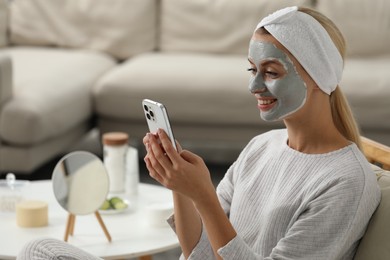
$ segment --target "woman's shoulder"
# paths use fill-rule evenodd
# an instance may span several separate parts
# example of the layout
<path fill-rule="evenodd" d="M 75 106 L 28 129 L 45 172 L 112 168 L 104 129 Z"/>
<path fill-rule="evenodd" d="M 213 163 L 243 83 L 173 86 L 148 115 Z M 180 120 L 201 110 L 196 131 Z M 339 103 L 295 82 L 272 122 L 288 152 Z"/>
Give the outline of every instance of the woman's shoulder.
<path fill-rule="evenodd" d="M 246 146 L 243 151 L 261 150 L 274 149 L 279 149 L 284 142 L 284 145 L 287 141 L 287 133 L 286 129 L 277 129 L 275 130 L 271 130 L 267 132 L 258 135 L 252 138 Z"/>
<path fill-rule="evenodd" d="M 327 171 L 329 180 L 331 180 L 345 184 L 348 183 L 351 188 L 364 189 L 371 187 L 375 188 L 377 184 L 376 176 L 372 169 L 372 167 L 358 147 L 354 143 L 338 151 L 337 151 L 329 158 Z"/>
<path fill-rule="evenodd" d="M 342 153 L 335 159 L 337 163 L 338 163 L 340 168 L 351 169 L 351 174 L 353 174 L 357 172 L 361 172 L 363 176 L 364 175 L 368 174 L 370 175 L 374 175 L 373 172 L 372 167 L 371 169 L 370 164 L 364 155 L 362 151 L 358 148 L 356 144 L 352 143 L 344 149 L 344 153 Z"/>
<path fill-rule="evenodd" d="M 265 132 L 254 137 L 250 142 L 250 143 L 254 142 L 273 143 L 286 143 L 288 138 L 287 131 L 286 129 L 275 129 L 267 132 Z"/>
<path fill-rule="evenodd" d="M 253 160 L 254 156 L 257 159 L 266 154 L 271 154 L 280 150 L 281 146 L 283 142 L 282 140 L 287 140 L 287 131 L 284 129 L 278 129 L 276 130 L 272 130 L 258 135 L 252 138 L 249 142 L 241 152 L 239 157 L 238 157 L 237 161 L 243 162 L 247 160 Z"/>

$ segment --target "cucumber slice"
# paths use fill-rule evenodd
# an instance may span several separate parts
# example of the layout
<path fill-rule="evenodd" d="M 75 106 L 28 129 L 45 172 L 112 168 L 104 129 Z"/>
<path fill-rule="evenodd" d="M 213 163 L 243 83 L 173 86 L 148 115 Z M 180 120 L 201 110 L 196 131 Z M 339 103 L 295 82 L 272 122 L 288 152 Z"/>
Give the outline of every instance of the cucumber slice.
<path fill-rule="evenodd" d="M 124 202 L 124 200 L 118 197 L 112 197 L 109 201 L 110 204 L 112 209 L 119 210 L 124 209 L 128 207 L 127 203 Z"/>
<path fill-rule="evenodd" d="M 107 210 L 111 208 L 111 205 L 109 201 L 107 200 L 105 200 L 101 206 L 100 209 L 103 210 Z"/>
<path fill-rule="evenodd" d="M 114 205 L 114 209 L 119 210 L 121 210 L 127 208 L 127 204 L 126 203 L 122 201 L 123 202 L 118 202 Z"/>
<path fill-rule="evenodd" d="M 115 204 L 119 203 L 123 203 L 123 200 L 121 198 L 117 197 L 112 197 L 109 201 L 113 208 L 114 206 L 115 208 Z"/>

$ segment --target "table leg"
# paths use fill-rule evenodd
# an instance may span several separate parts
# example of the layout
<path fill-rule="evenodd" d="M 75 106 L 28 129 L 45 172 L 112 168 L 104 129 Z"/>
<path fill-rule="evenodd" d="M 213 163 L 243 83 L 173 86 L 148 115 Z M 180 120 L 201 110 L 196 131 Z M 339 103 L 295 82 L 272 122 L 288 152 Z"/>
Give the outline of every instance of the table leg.
<path fill-rule="evenodd" d="M 69 233 L 72 237 L 74 234 L 74 229 L 75 225 L 76 217 L 73 213 L 72 215 L 69 231 Z"/>
<path fill-rule="evenodd" d="M 64 239 L 65 243 L 66 242 L 68 241 L 68 237 L 70 233 L 73 233 L 73 230 L 72 230 L 74 227 L 75 215 L 74 215 L 70 213 L 68 215 L 66 227 Z"/>
<path fill-rule="evenodd" d="M 101 217 L 99 212 L 97 211 L 95 211 L 95 216 L 97 217 L 98 221 L 104 232 L 109 242 L 111 242 L 111 237 Z"/>
<path fill-rule="evenodd" d="M 139 257 L 139 260 L 152 260 L 152 256 L 150 255 L 147 255 Z"/>

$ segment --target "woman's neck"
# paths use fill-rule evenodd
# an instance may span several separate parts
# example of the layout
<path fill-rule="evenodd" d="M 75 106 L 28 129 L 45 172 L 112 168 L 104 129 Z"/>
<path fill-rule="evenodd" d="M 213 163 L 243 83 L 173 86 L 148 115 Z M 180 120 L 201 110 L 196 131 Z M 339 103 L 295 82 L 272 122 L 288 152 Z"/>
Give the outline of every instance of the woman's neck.
<path fill-rule="evenodd" d="M 314 154 L 318 154 L 325 153 L 340 149 L 352 143 L 346 139 L 337 129 L 333 121 L 330 111 L 328 113 L 323 110 L 321 114 L 313 113 L 309 113 L 309 116 L 299 119 L 295 118 L 290 120 L 288 119 L 284 120 L 288 133 L 288 145 L 293 149 L 303 153 Z"/>

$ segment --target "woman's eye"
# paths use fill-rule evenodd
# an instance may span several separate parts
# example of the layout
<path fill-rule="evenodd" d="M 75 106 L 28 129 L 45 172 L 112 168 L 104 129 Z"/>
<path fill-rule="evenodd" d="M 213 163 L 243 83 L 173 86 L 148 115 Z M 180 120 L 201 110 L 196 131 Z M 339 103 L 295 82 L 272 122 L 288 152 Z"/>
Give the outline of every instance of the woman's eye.
<path fill-rule="evenodd" d="M 247 71 L 249 71 L 253 74 L 257 74 L 256 73 L 257 70 L 254 68 L 248 68 Z"/>
<path fill-rule="evenodd" d="M 275 79 L 279 77 L 278 76 L 279 74 L 277 72 L 269 71 L 265 71 L 264 73 L 267 78 Z"/>

